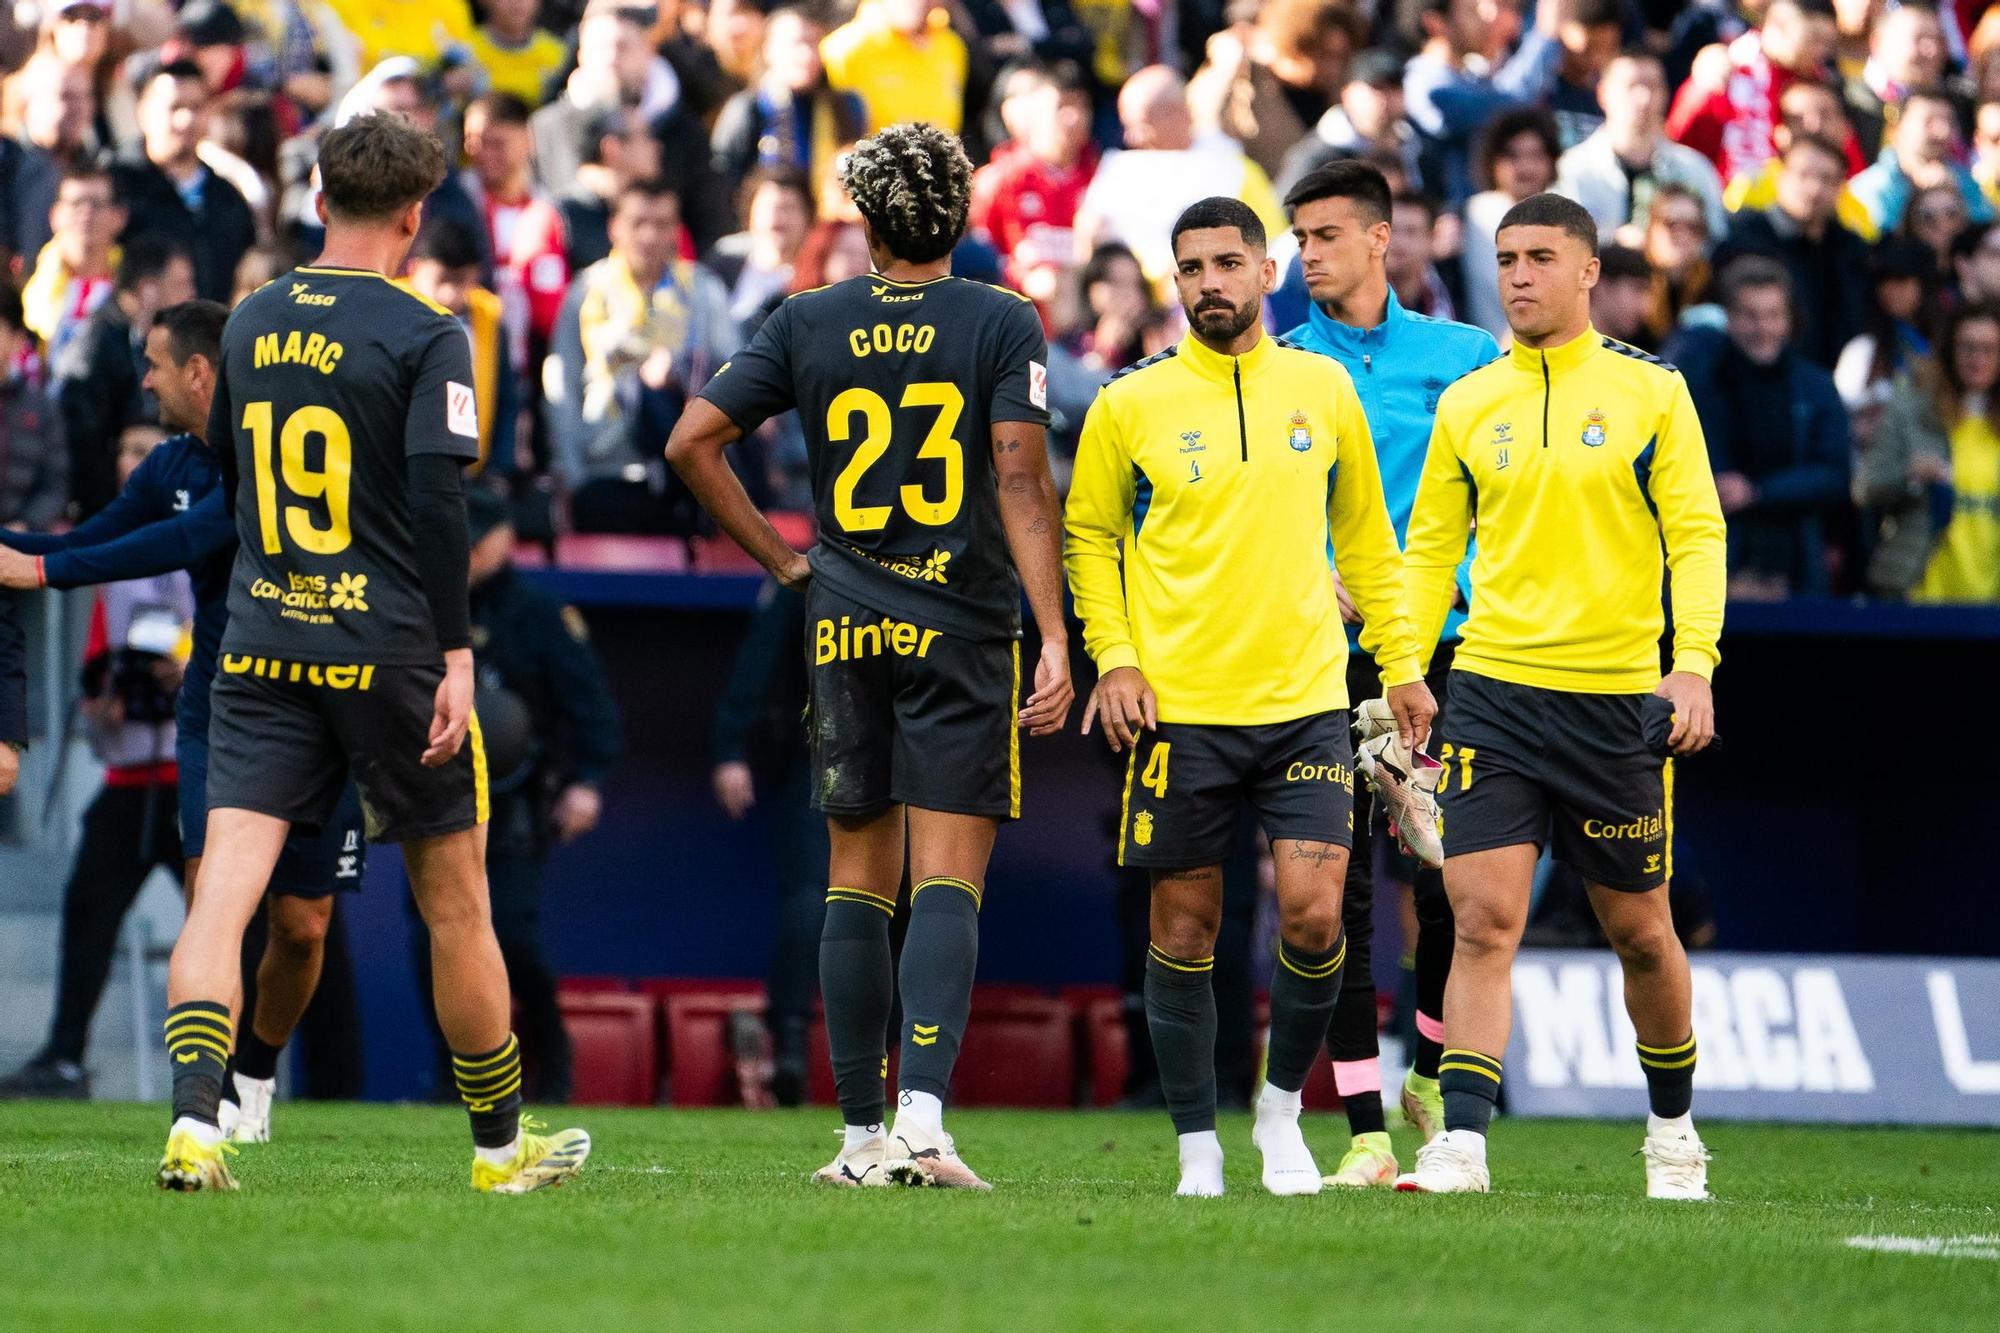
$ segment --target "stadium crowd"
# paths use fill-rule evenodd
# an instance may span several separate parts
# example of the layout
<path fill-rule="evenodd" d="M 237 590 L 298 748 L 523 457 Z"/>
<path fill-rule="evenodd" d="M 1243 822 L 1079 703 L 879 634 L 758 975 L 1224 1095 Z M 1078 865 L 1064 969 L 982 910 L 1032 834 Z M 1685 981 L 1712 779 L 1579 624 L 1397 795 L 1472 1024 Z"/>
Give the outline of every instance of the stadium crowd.
<path fill-rule="evenodd" d="M 1551 187 L 1588 207 L 1607 245 L 1593 311 L 1601 329 L 1680 365 L 1695 393 L 1731 527 L 1731 594 L 1740 599 L 1837 592 L 1954 603 L 2000 600 L 2000 363 L 2000 15 L 1976 0 L 1762 0 L 1687 5 L 1636 0 L 962 0 L 800 4 L 496 0 L 26 0 L 0 22 L 0 242 L 12 280 L 0 282 L 0 416 L 7 430 L 0 522 L 39 528 L 87 519 L 115 494 L 120 431 L 153 418 L 137 349 L 153 312 L 193 295 L 228 301 L 316 253 L 314 143 L 327 126 L 382 108 L 437 129 L 463 164 L 432 197 L 406 282 L 460 314 L 474 344 L 487 483 L 512 495 L 520 533 L 688 534 L 698 520 L 659 452 L 685 401 L 786 295 L 866 270 L 868 253 L 831 169 L 844 145 L 885 124 L 922 118 L 962 133 L 980 167 L 970 231 L 954 266 L 1033 296 L 1048 334 L 1059 480 L 1097 385 L 1181 333 L 1165 292 L 1167 222 L 1208 193 L 1240 196 L 1282 235 L 1281 194 L 1311 167 L 1347 155 L 1377 164 L 1397 190 L 1390 272 L 1404 307 L 1477 323 L 1506 341 L 1491 259 L 1493 226 L 1513 202 Z M 806 508 L 805 440 L 790 419 L 751 440 L 737 464 L 762 505 Z M 1306 298 L 1295 261 L 1271 299 L 1273 329 L 1300 322 Z"/>

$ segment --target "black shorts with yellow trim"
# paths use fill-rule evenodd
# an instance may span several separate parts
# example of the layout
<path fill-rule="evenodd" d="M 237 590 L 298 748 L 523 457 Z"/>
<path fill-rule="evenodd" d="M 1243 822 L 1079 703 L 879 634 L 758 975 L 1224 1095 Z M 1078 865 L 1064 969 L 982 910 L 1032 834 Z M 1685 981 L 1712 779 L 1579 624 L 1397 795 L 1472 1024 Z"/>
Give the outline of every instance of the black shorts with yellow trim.
<path fill-rule="evenodd" d="M 1589 694 L 1525 686 L 1454 669 L 1436 750 L 1445 770 L 1438 792 L 1446 858 L 1512 845 L 1547 846 L 1587 882 L 1620 891 L 1644 892 L 1665 884 L 1672 874 L 1672 761 L 1655 756 L 1644 743 L 1641 717 L 1647 694 Z"/>
<path fill-rule="evenodd" d="M 473 716 L 465 741 L 451 761 L 433 769 L 422 764 L 444 665 L 315 664 L 224 652 L 212 694 L 208 807 L 242 809 L 281 818 L 308 832 L 325 829 L 335 816 L 350 772 L 359 797 L 365 841 L 377 843 L 441 836 L 485 823 L 489 810 L 486 764 L 478 719 Z"/>
<path fill-rule="evenodd" d="M 1179 869 L 1218 864 L 1233 852 L 1244 800 L 1252 802 L 1268 837 L 1352 847 L 1353 787 L 1352 752 L 1347 712 L 1342 709 L 1283 723 L 1249 726 L 1167 723 L 1141 735 L 1128 760 L 1121 812 L 1119 864 L 1132 867 Z"/>
<path fill-rule="evenodd" d="M 1019 709 L 1021 666 L 1018 640 L 973 640 L 877 611 L 816 583 L 808 591 L 805 651 L 809 670 L 808 732 L 814 781 L 811 805 L 831 815 L 870 816 L 894 804 L 1011 821 L 1020 815 Z"/>

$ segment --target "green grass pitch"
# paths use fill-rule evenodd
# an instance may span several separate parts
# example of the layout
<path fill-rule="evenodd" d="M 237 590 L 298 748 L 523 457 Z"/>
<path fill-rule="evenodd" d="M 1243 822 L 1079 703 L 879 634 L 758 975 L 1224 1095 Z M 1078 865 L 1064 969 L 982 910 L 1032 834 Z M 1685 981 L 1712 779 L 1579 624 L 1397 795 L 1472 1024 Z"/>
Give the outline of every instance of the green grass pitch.
<path fill-rule="evenodd" d="M 582 1110 L 561 1118 L 591 1128 L 597 1148 L 583 1176 L 568 1188 L 513 1200 L 471 1194 L 463 1115 L 446 1108 L 279 1104 L 275 1143 L 242 1150 L 237 1195 L 163 1195 L 150 1182 L 166 1126 L 159 1106 L 0 1104 L 0 1243 L 13 1276 L 0 1300 L 0 1330 L 475 1330 L 485 1333 L 667 1329 L 1054 1333 L 1058 1330 L 1526 1329 L 1973 1330 L 2000 1325 L 2000 1134 L 1709 1125 L 1715 1205 L 1648 1203 L 1633 1125 L 1501 1121 L 1493 1141 L 1498 1194 L 1482 1198 L 1427 1198 L 1379 1192 L 1279 1200 L 1262 1195 L 1244 1118 L 1224 1122 L 1230 1196 L 1220 1201 L 1176 1201 L 1172 1136 L 1163 1116 L 964 1111 L 951 1119 L 967 1159 L 997 1185 L 993 1195 L 812 1189 L 805 1180 L 838 1146 L 830 1114 Z M 1861 1235 L 1987 1238 L 1957 1257 L 1860 1251 L 1846 1241 Z M 1317 1116 L 1307 1134 L 1329 1169 L 1345 1141 L 1344 1122 Z"/>

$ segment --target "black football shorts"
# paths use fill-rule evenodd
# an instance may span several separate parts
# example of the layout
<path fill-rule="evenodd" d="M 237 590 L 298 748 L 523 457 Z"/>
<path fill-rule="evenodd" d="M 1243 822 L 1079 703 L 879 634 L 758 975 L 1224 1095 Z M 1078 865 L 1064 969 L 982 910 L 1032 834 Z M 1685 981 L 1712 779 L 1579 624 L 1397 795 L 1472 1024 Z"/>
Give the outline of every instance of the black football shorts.
<path fill-rule="evenodd" d="M 1268 837 L 1353 847 L 1353 790 L 1352 745 L 1347 711 L 1339 710 L 1279 724 L 1240 726 L 1165 723 L 1141 735 L 1129 758 L 1121 810 L 1120 865 L 1167 870 L 1218 864 L 1233 851 L 1243 800 L 1253 802 Z"/>
<path fill-rule="evenodd" d="M 224 652 L 213 691 L 208 808 L 237 808 L 270 815 L 312 832 L 330 827 L 350 771 L 359 799 L 366 842 L 374 843 L 433 837 L 464 830 L 487 820 L 488 796 L 483 746 L 476 716 L 456 757 L 439 768 L 422 765 L 443 665 L 425 666 L 305 664 Z"/>
<path fill-rule="evenodd" d="M 812 806 L 832 815 L 867 816 L 899 803 L 930 810 L 1012 820 L 1020 814 L 1019 730 L 1020 654 L 1018 639 L 970 640 L 869 608 L 816 582 L 808 591 L 805 651 L 809 670 L 808 730 L 814 779 Z"/>
<path fill-rule="evenodd" d="M 1446 769 L 1438 791 L 1446 858 L 1517 844 L 1546 845 L 1587 882 L 1617 890 L 1643 892 L 1666 883 L 1671 874 L 1673 763 L 1648 749 L 1642 720 L 1651 694 L 1586 694 L 1507 683 L 1463 670 L 1453 670 L 1437 754 Z"/>

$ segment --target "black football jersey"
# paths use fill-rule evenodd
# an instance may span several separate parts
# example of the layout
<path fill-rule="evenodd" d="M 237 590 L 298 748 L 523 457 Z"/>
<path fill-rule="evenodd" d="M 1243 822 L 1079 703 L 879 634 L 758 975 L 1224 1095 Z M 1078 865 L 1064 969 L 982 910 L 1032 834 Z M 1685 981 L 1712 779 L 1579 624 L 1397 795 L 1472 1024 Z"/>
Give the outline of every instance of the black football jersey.
<path fill-rule="evenodd" d="M 1036 309 L 1024 296 L 955 276 L 908 284 L 872 274 L 792 296 L 767 320 L 751 343 L 718 372 L 701 394 L 748 433 L 772 415 L 797 408 L 808 445 L 820 539 L 811 556 L 815 579 L 865 606 L 974 639 L 1015 636 L 1020 630 L 1020 593 L 1000 517 L 989 427 L 1007 421 L 1046 425 L 1046 346 Z"/>
<path fill-rule="evenodd" d="M 429 664 L 441 659 L 432 617 L 418 573 L 409 503 L 406 459 L 433 453 L 475 462 L 479 454 L 470 341 L 449 312 L 369 271 L 303 266 L 257 290 L 239 305 L 226 325 L 208 438 L 218 448 L 233 447 L 237 478 L 235 509 L 239 540 L 223 650 L 310 663 Z"/>

